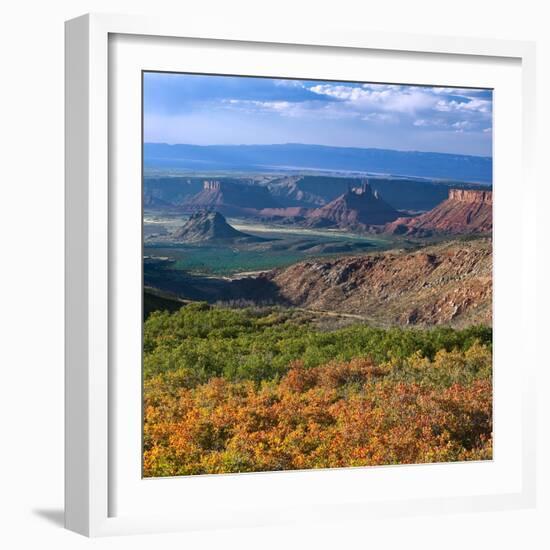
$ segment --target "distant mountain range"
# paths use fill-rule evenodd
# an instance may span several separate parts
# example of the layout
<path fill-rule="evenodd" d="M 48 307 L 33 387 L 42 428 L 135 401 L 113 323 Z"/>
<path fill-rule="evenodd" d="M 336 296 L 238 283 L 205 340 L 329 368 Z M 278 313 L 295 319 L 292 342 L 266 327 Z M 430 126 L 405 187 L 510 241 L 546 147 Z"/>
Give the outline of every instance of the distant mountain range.
<path fill-rule="evenodd" d="M 472 182 L 492 183 L 492 158 L 486 157 L 438 153 L 367 148 L 337 147 L 301 144 L 251 145 L 215 145 L 207 146 L 183 144 L 145 143 L 143 149 L 144 165 L 146 169 L 160 169 L 202 171 L 226 171 L 230 170 L 255 172 L 298 171 L 364 172 Z"/>

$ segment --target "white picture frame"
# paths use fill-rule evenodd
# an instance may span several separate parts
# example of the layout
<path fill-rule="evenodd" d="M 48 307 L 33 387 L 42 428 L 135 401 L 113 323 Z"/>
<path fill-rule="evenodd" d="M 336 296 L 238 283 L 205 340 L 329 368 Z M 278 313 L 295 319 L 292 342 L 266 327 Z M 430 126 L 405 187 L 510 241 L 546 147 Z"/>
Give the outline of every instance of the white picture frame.
<path fill-rule="evenodd" d="M 89 536 L 127 534 L 306 521 L 357 519 L 364 517 L 531 507 L 535 499 L 535 395 L 533 342 L 536 302 L 528 271 L 537 251 L 526 236 L 535 224 L 536 189 L 533 174 L 534 129 L 535 51 L 533 43 L 479 39 L 303 29 L 299 33 L 283 29 L 258 28 L 245 30 L 221 29 L 164 19 L 111 15 L 86 15 L 66 22 L 66 467 L 65 516 L 67 529 Z M 219 496 L 219 507 L 191 502 L 170 513 L 150 504 L 160 497 L 170 504 L 183 486 L 179 480 L 124 480 L 124 460 L 141 461 L 135 454 L 137 439 L 124 440 L 120 428 L 132 413 L 136 427 L 142 418 L 135 413 L 136 396 L 119 392 L 128 375 L 128 387 L 135 387 L 139 362 L 132 375 L 116 367 L 118 354 L 125 353 L 127 342 L 117 330 L 117 276 L 130 265 L 119 246 L 137 226 L 130 219 L 133 206 L 121 210 L 121 199 L 141 204 L 141 185 L 125 189 L 136 195 L 119 195 L 116 179 L 135 176 L 136 138 L 141 144 L 141 134 L 117 142 L 117 152 L 110 151 L 122 121 L 131 123 L 132 107 L 142 90 L 129 91 L 128 107 L 117 112 L 117 71 L 137 71 L 152 38 L 160 40 L 159 49 L 141 69 L 151 69 L 162 57 L 164 70 L 182 56 L 168 53 L 178 47 L 177 41 L 207 42 L 212 50 L 228 49 L 227 60 L 217 54 L 215 63 L 232 63 L 231 71 L 239 71 L 239 48 L 249 48 L 251 65 L 255 47 L 271 53 L 276 67 L 278 47 L 286 56 L 339 54 L 385 55 L 397 67 L 408 56 L 414 69 L 420 55 L 443 66 L 453 59 L 455 73 L 477 63 L 480 82 L 491 85 L 491 77 L 502 87 L 516 92 L 502 93 L 502 102 L 516 108 L 496 119 L 495 134 L 508 125 L 510 140 L 499 145 L 502 152 L 495 167 L 497 186 L 495 209 L 495 254 L 502 259 L 502 269 L 496 269 L 495 334 L 502 333 L 502 348 L 495 344 L 495 369 L 498 384 L 499 364 L 513 359 L 512 349 L 505 350 L 507 319 L 516 314 L 522 318 L 518 331 L 524 361 L 516 379 L 505 366 L 495 397 L 503 441 L 507 441 L 490 465 L 472 465 L 463 474 L 444 465 L 435 465 L 221 476 L 200 476 L 186 481 L 185 495 L 189 501 L 198 493 Z M 510 232 L 502 221 L 514 200 L 521 203 L 523 214 L 517 233 Z M 499 247 L 505 241 L 521 250 L 521 263 L 506 263 L 506 247 Z M 393 481 L 406 489 L 386 499 L 374 493 Z M 374 489 L 372 499 L 352 490 L 362 479 Z M 479 491 L 474 491 L 461 479 L 479 480 Z M 224 498 L 241 493 L 254 503 Z M 455 476 L 455 489 L 447 494 L 445 488 Z M 433 74 L 432 83 L 439 84 L 444 73 Z M 513 194 L 507 182 L 521 180 Z M 192 62 L 201 65 L 200 46 Z M 132 405 L 121 417 L 120 409 L 127 403 Z M 273 490 L 269 503 L 262 495 Z M 504 152 L 522 151 L 514 158 Z M 316 492 L 322 481 L 323 495 Z M 307 495 L 299 499 L 293 491 Z M 510 301 L 501 305 L 507 295 Z"/>

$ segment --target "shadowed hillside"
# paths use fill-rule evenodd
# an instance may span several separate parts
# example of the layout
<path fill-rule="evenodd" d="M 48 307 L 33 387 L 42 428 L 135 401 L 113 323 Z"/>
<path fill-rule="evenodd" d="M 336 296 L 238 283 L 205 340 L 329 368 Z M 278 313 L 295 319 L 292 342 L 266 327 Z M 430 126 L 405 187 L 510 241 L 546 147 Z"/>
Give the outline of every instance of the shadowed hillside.
<path fill-rule="evenodd" d="M 168 270 L 155 277 L 154 273 L 146 273 L 146 282 L 187 300 L 203 300 L 211 303 L 222 302 L 243 302 L 260 305 L 271 304 L 301 308 L 320 313 L 360 319 L 379 326 L 402 325 L 440 325 L 463 326 L 481 323 L 492 324 L 492 247 L 489 238 L 466 241 L 454 241 L 430 246 L 414 251 L 398 251 L 305 261 L 256 275 L 233 278 L 215 278 Z"/>
<path fill-rule="evenodd" d="M 212 180 L 208 180 L 203 182 L 203 189 L 198 193 L 194 195 L 186 197 L 181 206 L 184 211 L 193 211 L 207 209 L 215 209 L 222 213 L 232 215 L 244 213 L 248 210 L 258 210 L 264 208 L 275 208 L 280 205 L 271 195 L 269 191 L 266 187 L 235 183 L 227 181 Z"/>

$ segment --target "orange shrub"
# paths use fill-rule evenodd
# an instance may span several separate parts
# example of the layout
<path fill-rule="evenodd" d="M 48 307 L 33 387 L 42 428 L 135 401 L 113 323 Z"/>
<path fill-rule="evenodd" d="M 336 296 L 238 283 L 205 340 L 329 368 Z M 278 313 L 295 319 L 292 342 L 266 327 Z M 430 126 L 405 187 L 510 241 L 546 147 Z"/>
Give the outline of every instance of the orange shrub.
<path fill-rule="evenodd" d="M 233 382 L 217 377 L 193 389 L 183 389 L 176 395 L 162 392 L 162 387 L 154 383 L 146 385 L 144 441 L 144 476 L 152 476 L 259 471 L 489 459 L 492 455 L 492 391 L 490 378 L 477 379 L 467 384 L 454 384 L 445 388 L 414 381 L 403 381 L 386 377 L 390 367 L 374 365 L 369 359 L 360 358 L 345 362 L 332 362 L 316 368 L 306 368 L 296 361 L 280 382 L 267 381 L 257 384 L 251 381 Z M 448 355 L 435 358 L 437 364 L 450 359 Z"/>

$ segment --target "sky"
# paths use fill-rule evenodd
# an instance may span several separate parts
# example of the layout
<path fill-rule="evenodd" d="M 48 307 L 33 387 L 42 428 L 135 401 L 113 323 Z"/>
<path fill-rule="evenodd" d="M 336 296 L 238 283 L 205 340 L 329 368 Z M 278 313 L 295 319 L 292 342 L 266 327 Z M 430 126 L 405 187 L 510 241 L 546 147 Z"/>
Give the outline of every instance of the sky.
<path fill-rule="evenodd" d="M 492 156 L 492 90 L 406 85 L 305 80 L 144 72 L 143 116 L 145 142 L 215 145 L 301 143 L 349 147 L 362 147 Z"/>

